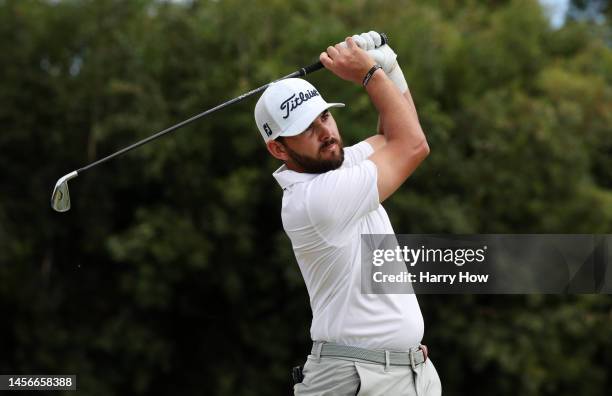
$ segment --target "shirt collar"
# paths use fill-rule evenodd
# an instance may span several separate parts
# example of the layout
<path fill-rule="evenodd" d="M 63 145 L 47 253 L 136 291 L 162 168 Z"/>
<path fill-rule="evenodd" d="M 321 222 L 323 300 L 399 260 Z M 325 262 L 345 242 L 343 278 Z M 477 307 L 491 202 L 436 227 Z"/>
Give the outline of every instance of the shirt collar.
<path fill-rule="evenodd" d="M 284 190 L 292 185 L 297 183 L 306 182 L 311 180 L 318 176 L 318 174 L 306 173 L 302 173 L 294 171 L 289 169 L 284 164 L 276 170 L 273 174 L 273 176 L 277 181 L 283 190 Z"/>

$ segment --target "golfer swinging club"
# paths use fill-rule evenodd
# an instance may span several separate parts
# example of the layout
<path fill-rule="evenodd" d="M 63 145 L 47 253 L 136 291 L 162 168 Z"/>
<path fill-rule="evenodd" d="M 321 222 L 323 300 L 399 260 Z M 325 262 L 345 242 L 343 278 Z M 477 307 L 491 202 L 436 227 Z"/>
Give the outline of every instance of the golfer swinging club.
<path fill-rule="evenodd" d="M 284 163 L 273 175 L 283 189 L 282 214 L 283 227 L 289 237 L 309 294 L 313 317 L 311 331 L 313 346 L 304 366 L 301 382 L 294 385 L 295 395 L 441 395 L 441 382 L 424 346 L 420 344 L 424 330 L 423 319 L 415 294 L 362 294 L 360 288 L 361 234 L 390 234 L 394 232 L 382 203 L 394 193 L 428 155 L 429 148 L 406 82 L 393 50 L 387 45 L 380 46 L 381 38 L 376 31 L 353 36 L 321 53 L 320 60 L 326 68 L 342 79 L 362 85 L 379 114 L 378 134 L 350 147 L 344 148 L 340 132 L 328 108 L 345 106 L 340 103 L 327 103 L 316 88 L 302 79 L 285 79 L 270 85 L 258 100 L 255 109 L 255 120 L 270 153 Z"/>

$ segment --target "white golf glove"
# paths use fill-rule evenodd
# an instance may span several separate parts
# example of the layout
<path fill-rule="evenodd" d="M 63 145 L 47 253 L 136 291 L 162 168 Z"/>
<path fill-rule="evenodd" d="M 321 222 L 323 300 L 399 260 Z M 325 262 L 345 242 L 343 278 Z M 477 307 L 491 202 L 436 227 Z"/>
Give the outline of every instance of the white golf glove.
<path fill-rule="evenodd" d="M 380 34 L 374 31 L 369 32 L 352 36 L 353 39 L 359 47 L 367 52 L 377 63 L 381 65 L 383 69 L 392 82 L 396 85 L 402 94 L 406 92 L 408 88 L 408 86 L 402 71 L 397 61 L 397 54 L 386 44 L 377 48 L 382 42 Z"/>

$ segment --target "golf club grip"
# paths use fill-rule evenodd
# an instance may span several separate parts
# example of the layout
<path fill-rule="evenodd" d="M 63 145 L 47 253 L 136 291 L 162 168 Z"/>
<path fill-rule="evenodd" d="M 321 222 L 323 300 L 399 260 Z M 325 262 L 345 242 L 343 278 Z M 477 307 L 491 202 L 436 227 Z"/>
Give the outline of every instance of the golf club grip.
<path fill-rule="evenodd" d="M 319 70 L 324 67 L 322 63 L 319 61 L 316 62 L 303 68 L 299 70 L 299 75 L 303 77 L 304 76 L 311 73 L 316 71 Z M 381 44 L 379 47 L 384 45 L 388 43 L 388 39 L 385 33 L 379 33 L 379 34 L 381 38 Z"/>
<path fill-rule="evenodd" d="M 301 69 L 300 70 L 300 76 L 304 76 L 313 72 L 319 70 L 323 68 L 323 64 L 319 61 L 316 62 Z"/>

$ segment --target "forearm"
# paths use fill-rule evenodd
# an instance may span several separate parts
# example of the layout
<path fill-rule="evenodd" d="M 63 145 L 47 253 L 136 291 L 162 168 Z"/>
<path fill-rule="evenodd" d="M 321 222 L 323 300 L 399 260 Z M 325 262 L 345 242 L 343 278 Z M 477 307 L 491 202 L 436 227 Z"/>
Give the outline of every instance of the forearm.
<path fill-rule="evenodd" d="M 425 141 L 425 137 L 420 125 L 415 107 L 409 89 L 402 95 L 392 82 L 387 78 L 383 72 L 377 71 L 372 79 L 367 86 L 366 89 L 374 105 L 379 113 L 378 132 L 384 135 L 387 143 L 397 141 L 412 148 L 421 145 Z"/>
<path fill-rule="evenodd" d="M 418 120 L 418 115 L 412 98 L 409 89 L 406 89 L 408 90 L 402 94 L 404 95 L 402 95 L 406 100 L 407 104 L 405 105 L 409 106 L 414 113 Z M 377 128 L 377 133 L 381 135 L 384 135 L 384 130 L 380 115 L 379 115 L 378 119 Z"/>

